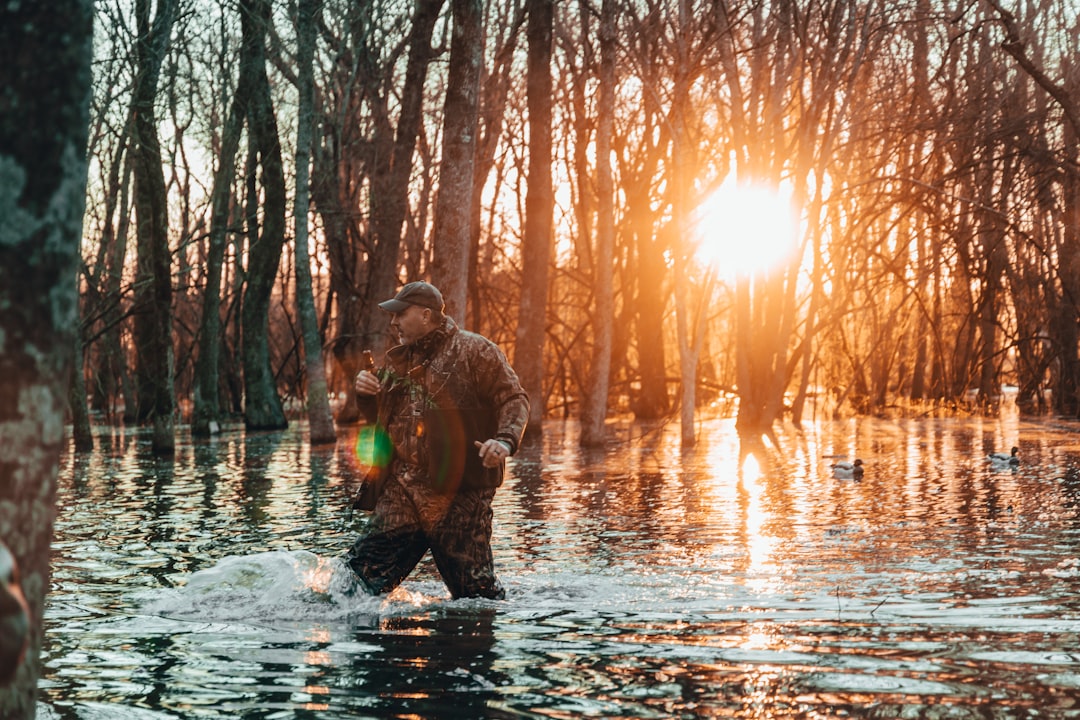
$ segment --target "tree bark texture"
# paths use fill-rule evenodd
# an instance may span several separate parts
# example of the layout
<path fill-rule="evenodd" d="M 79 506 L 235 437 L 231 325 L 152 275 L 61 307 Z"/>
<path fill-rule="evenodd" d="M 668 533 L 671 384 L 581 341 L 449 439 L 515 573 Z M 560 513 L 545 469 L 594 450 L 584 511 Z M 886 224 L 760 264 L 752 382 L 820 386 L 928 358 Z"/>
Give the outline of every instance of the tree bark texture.
<path fill-rule="evenodd" d="M 64 448 L 64 416 L 74 357 L 77 299 L 76 284 L 86 183 L 85 160 L 90 82 L 93 3 L 88 0 L 59 0 L 51 3 L 11 2 L 0 5 L 0 218 L 0 397 L 0 540 L 10 548 L 20 568 L 31 624 L 31 641 L 26 658 L 9 686 L 0 688 L 0 717 L 17 720 L 34 718 L 37 681 L 41 673 L 42 620 L 45 596 L 50 583 L 49 563 L 59 457 Z"/>
<path fill-rule="evenodd" d="M 308 240 L 309 182 L 312 131 L 314 118 L 314 86 L 312 65 L 315 41 L 315 20 L 317 0 L 299 0 L 297 7 L 298 110 L 294 220 L 295 224 L 296 294 L 304 348 L 309 426 L 309 441 L 313 446 L 336 442 L 336 433 L 328 396 L 325 367 L 312 288 L 311 263 Z"/>
<path fill-rule="evenodd" d="M 551 103 L 552 73 L 551 69 L 552 31 L 554 9 L 552 0 L 530 0 L 527 7 L 528 17 L 527 30 L 528 44 L 527 95 L 529 126 L 529 158 L 522 258 L 522 287 L 514 354 L 515 368 L 531 401 L 527 432 L 534 437 L 541 433 L 544 411 L 544 352 L 546 333 L 548 280 L 552 254 L 554 198 L 552 174 L 552 112 Z"/>
<path fill-rule="evenodd" d="M 175 446 L 173 420 L 175 401 L 173 382 L 172 309 L 171 255 L 169 245 L 168 203 L 155 107 L 160 73 L 178 9 L 178 0 L 161 0 L 151 23 L 149 0 L 138 0 L 135 5 L 139 36 L 136 45 L 138 68 L 132 98 L 133 162 L 137 227 L 136 232 L 138 253 L 135 301 L 136 305 L 134 336 L 138 361 L 137 370 L 138 420 L 153 422 L 152 445 L 155 453 L 171 454 Z"/>
<path fill-rule="evenodd" d="M 249 238 L 247 280 L 241 312 L 245 399 L 245 426 L 249 429 L 281 429 L 287 426 L 271 363 L 268 333 L 270 302 L 285 240 L 286 214 L 286 196 L 281 147 L 265 65 L 265 36 L 270 17 L 269 0 L 245 0 L 240 4 L 246 31 L 259 40 L 244 44 L 249 51 L 255 53 L 252 96 L 249 108 L 249 139 L 257 153 L 261 169 L 262 219 L 249 215 Z"/>
<path fill-rule="evenodd" d="M 222 337 L 221 306 L 222 271 L 233 204 L 232 190 L 236 172 L 236 157 L 239 147 L 250 94 L 249 62 L 242 62 L 239 81 L 222 134 L 222 151 L 214 178 L 211 196 L 211 214 L 201 326 L 199 333 L 199 348 L 194 368 L 192 433 L 196 436 L 208 436 L 220 431 L 222 414 L 219 390 L 219 372 Z"/>
<path fill-rule="evenodd" d="M 439 187 L 435 206 L 432 281 L 443 293 L 447 313 L 460 323 L 464 323 L 466 313 L 470 207 L 478 126 L 479 79 L 484 47 L 483 22 L 483 2 L 479 0 L 452 0 L 453 20 L 447 91 L 444 107 L 442 160 L 439 172 Z"/>
<path fill-rule="evenodd" d="M 604 443 L 612 351 L 614 312 L 613 272 L 615 224 L 614 185 L 611 158 L 616 74 L 615 69 L 616 55 L 615 8 L 612 0 L 602 2 L 599 30 L 600 60 L 599 99 L 597 110 L 597 247 L 594 257 L 594 310 L 592 314 L 593 346 L 588 385 L 584 390 L 584 404 L 582 410 L 580 443 L 585 446 L 598 446 Z"/>

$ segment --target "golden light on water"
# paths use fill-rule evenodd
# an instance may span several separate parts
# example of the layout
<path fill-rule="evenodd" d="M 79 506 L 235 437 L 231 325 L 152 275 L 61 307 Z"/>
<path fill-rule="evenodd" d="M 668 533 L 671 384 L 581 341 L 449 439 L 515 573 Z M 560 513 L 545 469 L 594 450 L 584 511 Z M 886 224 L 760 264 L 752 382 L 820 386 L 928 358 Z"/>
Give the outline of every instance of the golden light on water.
<path fill-rule="evenodd" d="M 760 465 L 755 455 L 749 453 L 743 462 L 741 469 L 743 480 L 747 482 L 757 482 L 762 475 Z"/>
<path fill-rule="evenodd" d="M 747 557 L 748 584 L 757 591 L 765 590 L 775 584 L 775 574 L 767 569 L 773 565 L 773 555 L 775 539 L 767 534 L 764 527 L 768 517 L 768 512 L 764 507 L 764 497 L 766 493 L 766 479 L 763 475 L 759 462 L 753 454 L 748 454 L 742 464 L 740 478 L 741 490 L 744 494 L 744 527 Z"/>

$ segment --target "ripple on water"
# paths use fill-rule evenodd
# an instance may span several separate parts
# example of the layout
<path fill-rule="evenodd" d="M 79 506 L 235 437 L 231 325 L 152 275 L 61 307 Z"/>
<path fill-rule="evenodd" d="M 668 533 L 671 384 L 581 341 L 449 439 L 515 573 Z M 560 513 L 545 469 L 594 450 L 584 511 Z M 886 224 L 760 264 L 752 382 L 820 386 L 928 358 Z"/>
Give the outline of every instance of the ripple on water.
<path fill-rule="evenodd" d="M 428 559 L 402 587 L 383 599 L 364 596 L 340 558 L 366 519 L 345 507 L 355 469 L 347 439 L 334 449 L 311 450 L 301 432 L 225 435 L 209 444 L 182 440 L 173 462 L 153 460 L 139 432 L 115 438 L 62 472 L 39 717 L 58 720 L 173 718 L 326 720 L 347 717 L 834 717 L 1069 717 L 1080 683 L 1080 604 L 1073 581 L 1080 571 L 1080 485 L 1055 479 L 1080 457 L 1063 439 L 1078 428 L 971 420 L 914 422 L 870 419 L 815 427 L 785 440 L 788 454 L 751 472 L 736 468 L 737 442 L 729 424 L 703 425 L 699 447 L 682 449 L 677 428 L 627 429 L 628 444 L 600 452 L 578 451 L 570 426 L 546 426 L 543 449 L 524 449 L 495 500 L 495 558 L 509 597 L 503 602 L 451 600 Z M 980 462 L 982 445 L 1009 446 L 1019 436 L 1027 464 L 1017 473 L 991 473 Z M 858 453 L 868 465 L 863 482 L 833 480 L 825 456 Z"/>

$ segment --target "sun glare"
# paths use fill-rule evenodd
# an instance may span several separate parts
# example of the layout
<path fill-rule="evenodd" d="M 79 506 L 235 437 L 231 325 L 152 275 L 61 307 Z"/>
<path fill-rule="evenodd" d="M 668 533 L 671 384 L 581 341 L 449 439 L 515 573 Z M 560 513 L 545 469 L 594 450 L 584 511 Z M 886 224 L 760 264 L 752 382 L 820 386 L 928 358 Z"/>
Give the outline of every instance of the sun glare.
<path fill-rule="evenodd" d="M 697 216 L 698 256 L 701 261 L 712 264 L 721 275 L 752 274 L 772 268 L 788 256 L 795 244 L 795 225 L 790 198 L 781 191 L 759 185 L 741 184 L 730 178 L 699 206 Z"/>

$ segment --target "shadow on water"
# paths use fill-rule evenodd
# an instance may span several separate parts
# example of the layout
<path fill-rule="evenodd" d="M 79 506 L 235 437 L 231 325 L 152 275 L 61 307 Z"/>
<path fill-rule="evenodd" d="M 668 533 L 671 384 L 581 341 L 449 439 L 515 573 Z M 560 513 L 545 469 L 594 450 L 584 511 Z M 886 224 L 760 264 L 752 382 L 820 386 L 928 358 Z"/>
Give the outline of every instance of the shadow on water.
<path fill-rule="evenodd" d="M 850 420 L 780 434 L 780 450 L 744 457 L 731 421 L 703 422 L 697 447 L 680 448 L 678 427 L 615 423 L 609 447 L 580 450 L 574 423 L 553 422 L 515 457 L 495 505 L 497 567 L 509 593 L 506 602 L 451 601 L 428 559 L 402 587 L 383 599 L 360 593 L 340 557 L 368 519 L 347 506 L 358 477 L 353 433 L 329 448 L 309 448 L 302 428 L 248 435 L 234 430 L 207 442 L 181 438 L 174 460 L 154 460 L 143 432 L 101 428 L 95 452 L 68 458 L 62 472 L 39 717 L 60 719 L 245 718 L 910 717 L 1075 717 L 1080 715 L 1080 425 L 1059 420 L 1028 421 L 1014 415 L 991 419 Z M 866 465 L 862 478 L 834 478 L 831 464 L 859 457 Z M 1021 465 L 996 468 L 984 456 L 1019 444 Z"/>

